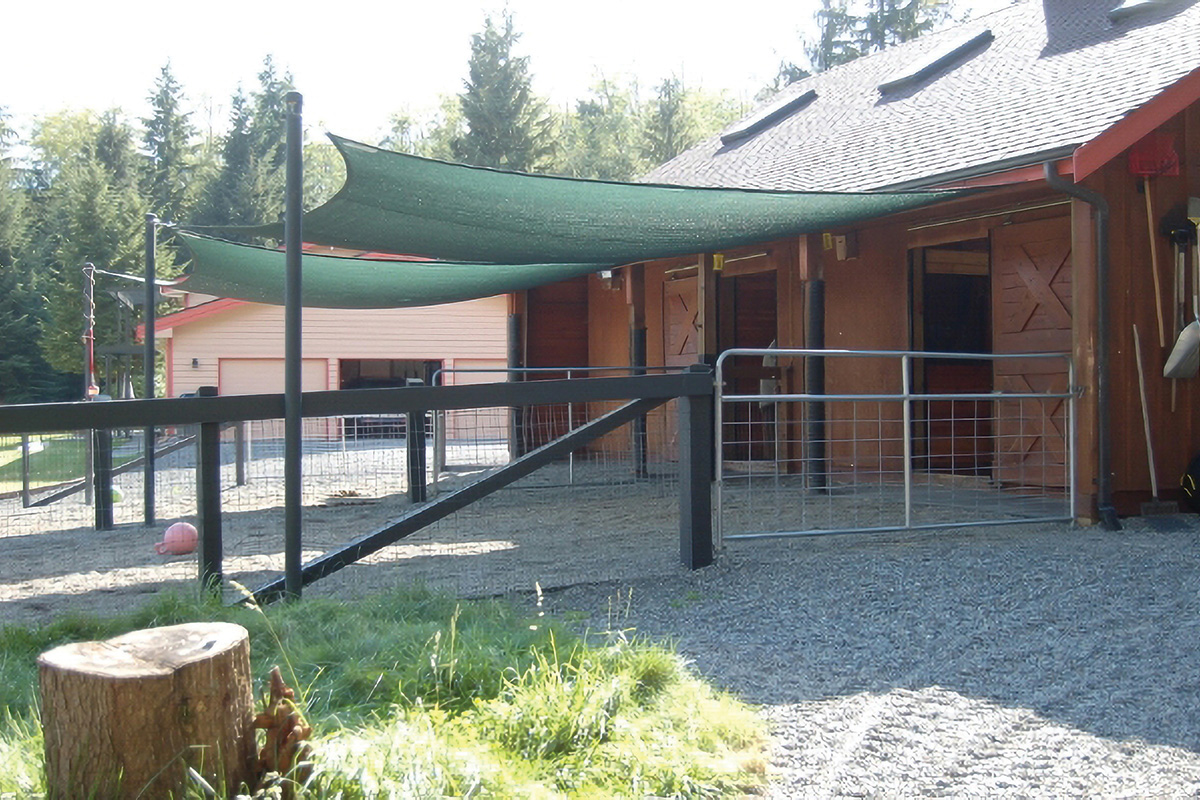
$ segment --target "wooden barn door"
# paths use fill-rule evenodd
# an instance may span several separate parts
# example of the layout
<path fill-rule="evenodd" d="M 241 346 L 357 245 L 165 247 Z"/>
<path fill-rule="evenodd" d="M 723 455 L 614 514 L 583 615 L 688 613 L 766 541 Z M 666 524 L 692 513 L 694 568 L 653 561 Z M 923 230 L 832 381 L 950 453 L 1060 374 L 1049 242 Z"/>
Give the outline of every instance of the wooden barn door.
<path fill-rule="evenodd" d="M 663 316 L 664 360 L 666 367 L 685 367 L 698 362 L 698 343 L 697 278 L 691 277 L 669 281 L 663 284 Z"/>
<path fill-rule="evenodd" d="M 1069 218 L 1063 217 L 996 228 L 992 234 L 994 353 L 1072 352 L 1072 325 L 1071 239 Z M 996 478 L 1003 483 L 1059 487 L 1065 485 L 1067 426 L 1065 401 L 1013 400 L 998 402 L 996 426 L 997 433 Z M 1061 392 L 1067 389 L 1067 373 L 1064 361 L 1043 359 L 1022 361 L 998 359 L 995 369 L 995 385 L 997 392 Z"/>

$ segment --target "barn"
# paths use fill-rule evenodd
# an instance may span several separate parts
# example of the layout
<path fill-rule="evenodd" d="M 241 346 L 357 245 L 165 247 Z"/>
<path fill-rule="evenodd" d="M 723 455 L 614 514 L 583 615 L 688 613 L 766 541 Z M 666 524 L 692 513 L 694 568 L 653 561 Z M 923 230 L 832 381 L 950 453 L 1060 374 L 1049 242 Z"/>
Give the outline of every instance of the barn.
<path fill-rule="evenodd" d="M 653 171 L 646 182 L 689 186 L 820 192 L 965 190 L 950 199 L 817 232 L 691 256 L 652 260 L 530 291 L 523 313 L 527 364 L 631 363 L 631 342 L 644 341 L 646 364 L 713 363 L 728 348 L 825 348 L 842 350 L 975 353 L 979 359 L 917 359 L 908 388 L 886 359 L 827 360 L 823 392 L 1008 393 L 1019 398 L 959 414 L 927 404 L 917 453 L 927 468 L 970 460 L 998 476 L 1018 473 L 1023 484 L 1064 485 L 1072 449 L 1077 480 L 1074 514 L 1082 521 L 1138 512 L 1151 493 L 1148 440 L 1162 496 L 1178 497 L 1177 479 L 1200 447 L 1200 390 L 1195 379 L 1167 380 L 1162 370 L 1182 327 L 1195 318 L 1196 255 L 1187 202 L 1200 194 L 1200 6 L 1188 1 L 1032 0 L 801 80 L 746 118 Z M 898 438 L 876 432 L 868 442 L 830 406 L 832 462 L 874 459 L 882 472 L 905 455 Z M 748 392 L 764 377 L 786 394 L 805 391 L 804 370 L 788 358 L 767 369 L 733 369 L 725 390 Z M 1065 403 L 1019 399 L 1021 394 L 1061 394 L 1071 391 L 1075 414 L 1068 422 Z M 1069 359 L 1004 359 L 1023 353 L 1066 353 Z M 1140 340 L 1145 409 L 1141 397 L 1134 325 Z M 778 462 L 794 461 L 786 443 Z"/>

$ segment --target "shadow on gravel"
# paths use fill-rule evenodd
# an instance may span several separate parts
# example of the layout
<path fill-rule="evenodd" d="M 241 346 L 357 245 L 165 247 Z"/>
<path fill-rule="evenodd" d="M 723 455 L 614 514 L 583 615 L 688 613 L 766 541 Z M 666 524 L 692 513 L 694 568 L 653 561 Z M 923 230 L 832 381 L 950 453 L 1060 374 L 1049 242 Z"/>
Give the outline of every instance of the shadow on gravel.
<path fill-rule="evenodd" d="M 1035 711 L 1040 716 L 1105 737 L 1131 738 L 1200 751 L 1200 518 L 1180 516 L 1172 527 L 1131 521 L 1122 533 L 1054 526 L 863 537 L 833 537 L 732 544 L 719 564 L 700 573 L 635 583 L 628 625 L 642 633 L 674 639 L 702 673 L 754 703 L 779 704 L 903 688 L 943 687 L 959 694 Z M 553 605 L 557 610 L 579 609 L 601 625 L 614 586 L 579 587 L 555 595 Z"/>

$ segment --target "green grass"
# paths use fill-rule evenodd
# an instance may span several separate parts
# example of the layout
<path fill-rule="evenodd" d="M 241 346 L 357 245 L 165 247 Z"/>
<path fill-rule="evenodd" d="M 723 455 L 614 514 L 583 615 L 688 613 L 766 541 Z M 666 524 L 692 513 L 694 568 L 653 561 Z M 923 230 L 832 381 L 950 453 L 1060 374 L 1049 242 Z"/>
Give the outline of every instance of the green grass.
<path fill-rule="evenodd" d="M 28 798 L 41 792 L 40 735 L 36 723 L 36 655 L 64 642 L 109 637 L 131 629 L 196 620 L 222 620 L 240 623 L 250 631 L 254 675 L 263 684 L 272 665 L 279 664 L 288 683 L 296 687 L 315 729 L 315 772 L 299 798 L 476 797 L 713 797 L 742 795 L 763 784 L 762 727 L 751 710 L 697 680 L 670 648 L 617 635 L 581 636 L 543 618 L 530 620 L 498 600 L 463 602 L 420 590 L 404 590 L 355 601 L 315 599 L 263 609 L 225 608 L 169 596 L 123 619 L 70 618 L 37 629 L 12 627 L 0 631 L 0 792 Z"/>
<path fill-rule="evenodd" d="M 40 441 L 41 449 L 30 454 L 29 461 L 31 487 L 38 488 L 83 479 L 86 454 L 86 442 L 80 437 L 64 434 L 31 437 L 31 441 Z M 22 490 L 22 470 L 21 445 L 19 437 L 4 437 L 0 442 L 0 493 Z M 118 466 L 136 458 L 136 454 L 114 456 L 113 465 Z"/>

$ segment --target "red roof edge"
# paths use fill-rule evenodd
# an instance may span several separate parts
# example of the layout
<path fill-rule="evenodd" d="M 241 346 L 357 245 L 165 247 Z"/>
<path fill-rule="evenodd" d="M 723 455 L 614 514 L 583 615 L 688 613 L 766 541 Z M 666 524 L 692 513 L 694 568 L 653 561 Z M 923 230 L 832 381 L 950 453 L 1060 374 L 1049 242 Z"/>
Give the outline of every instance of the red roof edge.
<path fill-rule="evenodd" d="M 155 333 L 191 323 L 209 316 L 215 315 L 239 306 L 248 304 L 248 301 L 224 298 L 214 300 L 173 313 L 155 320 Z M 138 324 L 136 331 L 136 338 L 140 340 L 144 337 L 144 324 Z"/>
<path fill-rule="evenodd" d="M 1154 98 L 1132 112 L 1092 140 L 1079 147 L 1074 153 L 1074 178 L 1077 183 L 1090 175 L 1151 132 L 1200 99 L 1200 67 L 1167 88 Z"/>

